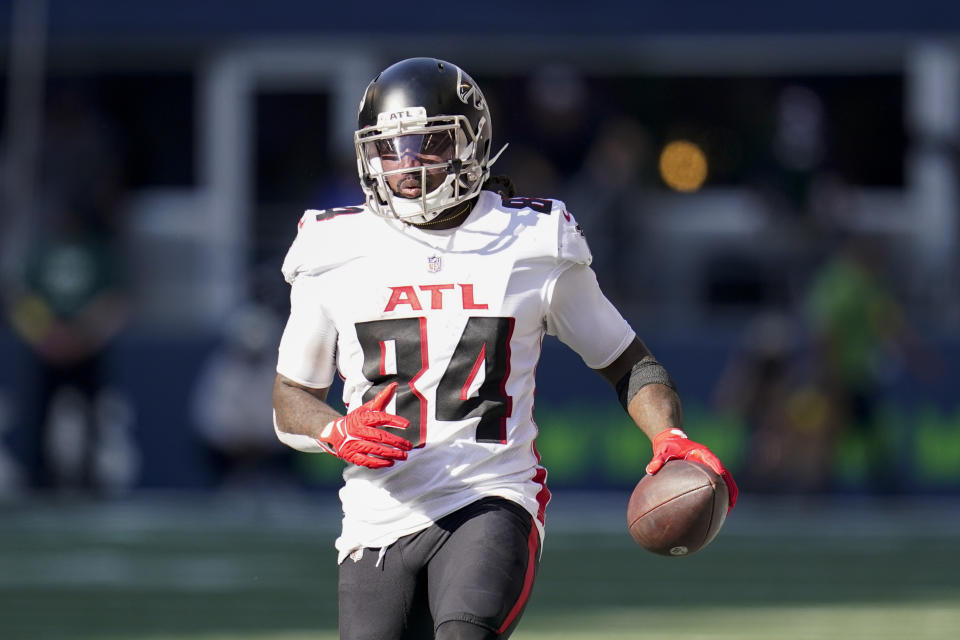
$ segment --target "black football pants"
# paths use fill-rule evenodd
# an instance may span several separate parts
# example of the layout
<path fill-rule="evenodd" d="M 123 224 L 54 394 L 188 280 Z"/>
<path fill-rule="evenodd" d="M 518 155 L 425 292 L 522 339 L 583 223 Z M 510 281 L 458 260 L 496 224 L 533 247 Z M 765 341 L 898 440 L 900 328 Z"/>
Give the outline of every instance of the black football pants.
<path fill-rule="evenodd" d="M 365 549 L 359 562 L 348 558 L 339 566 L 339 620 L 341 640 L 478 640 L 510 637 L 527 603 L 539 563 L 540 541 L 538 532 L 529 513 L 517 504 L 501 498 L 484 498 L 439 520 L 427 529 L 399 539 L 381 555 L 379 549 Z"/>

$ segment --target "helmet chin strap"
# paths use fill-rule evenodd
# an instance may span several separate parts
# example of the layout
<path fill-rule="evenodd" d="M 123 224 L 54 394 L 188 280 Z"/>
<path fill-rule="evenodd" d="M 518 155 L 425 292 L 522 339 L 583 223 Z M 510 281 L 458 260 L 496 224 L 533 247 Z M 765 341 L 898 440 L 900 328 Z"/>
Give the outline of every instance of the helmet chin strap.
<path fill-rule="evenodd" d="M 433 219 L 427 222 L 419 223 L 408 223 L 419 228 L 428 227 L 435 227 L 439 229 L 444 229 L 459 225 L 462 218 L 471 211 L 476 201 L 475 196 L 459 204 L 442 211 Z"/>

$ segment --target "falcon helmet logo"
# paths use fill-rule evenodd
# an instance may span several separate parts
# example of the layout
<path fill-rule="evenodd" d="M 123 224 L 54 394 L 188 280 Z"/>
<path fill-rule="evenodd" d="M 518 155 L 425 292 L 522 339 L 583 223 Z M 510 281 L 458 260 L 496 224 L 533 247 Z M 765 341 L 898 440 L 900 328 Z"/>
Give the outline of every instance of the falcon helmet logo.
<path fill-rule="evenodd" d="M 461 69 L 457 68 L 457 80 L 458 90 L 457 94 L 460 100 L 465 104 L 471 104 L 476 110 L 485 110 L 485 105 L 484 97 L 475 84 L 471 84 L 468 80 L 463 77 L 463 73 Z"/>

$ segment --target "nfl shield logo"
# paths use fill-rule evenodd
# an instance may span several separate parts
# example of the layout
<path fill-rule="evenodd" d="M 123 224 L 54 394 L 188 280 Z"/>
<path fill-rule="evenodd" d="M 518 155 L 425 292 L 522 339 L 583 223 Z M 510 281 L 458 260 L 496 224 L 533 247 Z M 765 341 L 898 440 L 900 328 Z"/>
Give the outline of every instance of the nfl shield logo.
<path fill-rule="evenodd" d="M 440 271 L 442 267 L 442 262 L 440 256 L 429 256 L 428 259 L 428 271 L 432 273 L 436 273 Z"/>

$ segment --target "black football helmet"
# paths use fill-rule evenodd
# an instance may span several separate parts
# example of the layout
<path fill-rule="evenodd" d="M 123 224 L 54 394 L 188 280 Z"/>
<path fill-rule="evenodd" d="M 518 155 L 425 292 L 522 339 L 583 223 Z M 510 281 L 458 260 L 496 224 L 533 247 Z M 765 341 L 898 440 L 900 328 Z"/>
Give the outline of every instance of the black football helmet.
<path fill-rule="evenodd" d="M 487 104 L 480 89 L 468 74 L 454 64 L 433 58 L 411 58 L 394 64 L 383 71 L 368 85 L 359 107 L 358 128 L 354 136 L 360 179 L 369 207 L 377 214 L 419 224 L 429 222 L 443 211 L 476 195 L 489 175 L 491 136 L 491 118 Z"/>

